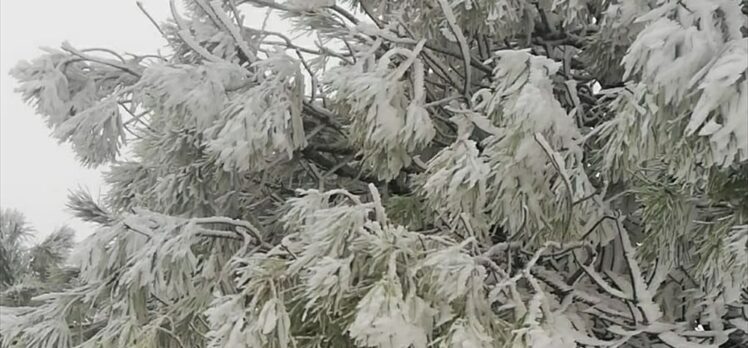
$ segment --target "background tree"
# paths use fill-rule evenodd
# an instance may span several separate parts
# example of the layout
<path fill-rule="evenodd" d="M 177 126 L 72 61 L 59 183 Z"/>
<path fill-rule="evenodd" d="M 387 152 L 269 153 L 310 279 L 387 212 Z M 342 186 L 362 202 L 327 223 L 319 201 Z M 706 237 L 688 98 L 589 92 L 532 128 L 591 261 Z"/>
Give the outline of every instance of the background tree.
<path fill-rule="evenodd" d="M 66 226 L 61 227 L 49 235 L 39 244 L 31 245 L 30 241 L 34 231 L 32 227 L 27 223 L 23 214 L 15 210 L 3 208 L 0 212 L 0 275 L 4 281 L 0 286 L 0 322 L 4 325 L 14 322 L 18 316 L 29 311 L 31 307 L 40 305 L 44 302 L 31 300 L 36 296 L 70 288 L 77 274 L 77 269 L 67 266 L 66 262 L 74 243 L 74 231 Z M 0 334 L 0 344 L 7 346 L 14 341 L 5 341 L 4 335 Z"/>
<path fill-rule="evenodd" d="M 77 271 L 66 264 L 70 252 L 74 245 L 74 238 L 75 232 L 67 226 L 63 226 L 54 231 L 39 243 L 34 245 L 29 243 L 34 230 L 26 221 L 23 214 L 15 210 L 3 209 L 0 215 L 0 232 L 2 239 L 0 246 L 2 261 L 2 279 L 8 279 L 0 289 L 0 305 L 19 306 L 28 306 L 32 297 L 42 293 L 59 290 L 67 286 L 76 275 Z"/>
<path fill-rule="evenodd" d="M 28 224 L 24 216 L 20 212 L 10 209 L 2 209 L 0 212 L 0 291 L 6 288 L 22 277 L 28 267 L 25 244 L 29 239 L 32 234 L 33 230 Z"/>
<path fill-rule="evenodd" d="M 102 48 L 77 49 L 68 43 L 12 70 L 24 98 L 35 105 L 58 139 L 71 143 L 83 165 L 109 166 L 107 199 L 100 204 L 84 194 L 74 194 L 70 204 L 78 216 L 101 225 L 79 252 L 80 286 L 38 298 L 45 304 L 17 315 L 13 322 L 2 326 L 3 344 L 36 347 L 523 347 L 627 346 L 713 347 L 746 345 L 748 302 L 748 51 L 746 3 L 734 0 L 605 0 L 557 1 L 465 0 L 341 1 L 189 0 L 181 10 L 172 0 L 172 21 L 155 25 L 168 44 L 168 55 L 124 55 Z M 267 29 L 265 23 L 284 20 L 307 37 L 299 40 Z M 269 15 L 264 23 L 246 23 L 244 13 L 261 9 Z M 133 156 L 119 156 L 125 142 Z"/>

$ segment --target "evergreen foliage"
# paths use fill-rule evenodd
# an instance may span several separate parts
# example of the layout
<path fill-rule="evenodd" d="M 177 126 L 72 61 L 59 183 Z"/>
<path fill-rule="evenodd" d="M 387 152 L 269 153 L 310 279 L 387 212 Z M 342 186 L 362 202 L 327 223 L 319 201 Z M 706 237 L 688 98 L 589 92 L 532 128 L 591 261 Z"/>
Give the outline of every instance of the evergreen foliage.
<path fill-rule="evenodd" d="M 34 231 L 27 222 L 23 214 L 15 210 L 9 209 L 3 209 L 0 213 L 0 261 L 0 275 L 4 281 L 0 286 L 0 318 L 6 320 L 6 314 L 13 316 L 29 306 L 39 305 L 43 302 L 32 301 L 35 296 L 54 291 L 58 291 L 70 287 L 77 276 L 77 268 L 67 266 L 67 259 L 74 245 L 74 231 L 66 226 L 61 227 L 54 231 L 38 244 L 33 245 L 29 243 Z"/>
<path fill-rule="evenodd" d="M 73 286 L 34 299 L 42 304 L 3 316 L 2 347 L 381 347 L 741 347 L 748 339 L 748 3 L 735 0 L 287 0 L 185 0 L 182 9 L 171 0 L 172 20 L 157 26 L 169 49 L 166 55 L 122 55 L 104 48 L 78 49 L 67 43 L 13 69 L 19 92 L 45 120 L 57 139 L 71 143 L 83 165 L 106 167 L 110 189 L 103 203 L 79 192 L 70 196 L 75 215 L 101 226 L 74 254 L 80 273 Z M 245 21 L 247 11 L 267 11 L 269 20 L 284 21 L 306 37 L 300 39 L 267 30 L 264 24 Z M 126 145 L 132 156 L 120 155 Z"/>

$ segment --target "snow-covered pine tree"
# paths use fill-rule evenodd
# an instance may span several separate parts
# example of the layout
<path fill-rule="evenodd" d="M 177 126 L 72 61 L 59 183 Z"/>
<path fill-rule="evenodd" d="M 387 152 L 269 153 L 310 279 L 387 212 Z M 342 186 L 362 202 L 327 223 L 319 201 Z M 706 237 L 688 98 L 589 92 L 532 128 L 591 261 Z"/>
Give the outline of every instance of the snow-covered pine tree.
<path fill-rule="evenodd" d="M 17 282 L 28 267 L 25 244 L 32 234 L 33 230 L 22 213 L 13 209 L 4 209 L 0 208 L 0 291 L 4 290 L 9 286 Z"/>
<path fill-rule="evenodd" d="M 77 275 L 77 267 L 66 267 L 66 261 L 73 246 L 74 231 L 67 226 L 63 226 L 53 231 L 39 243 L 33 245 L 29 243 L 34 230 L 28 223 L 21 212 L 11 209 L 0 209 L 0 319 L 1 327 L 7 323 L 15 321 L 17 316 L 30 311 L 31 307 L 44 304 L 42 296 L 40 300 L 31 300 L 43 294 L 71 288 L 75 286 L 73 281 Z M 0 333 L 0 343 L 4 339 Z"/>
<path fill-rule="evenodd" d="M 42 297 L 44 304 L 20 315 L 0 329 L 5 347 L 557 347 L 689 347 L 746 346 L 748 323 L 748 3 L 735 0 L 287 0 L 187 0 L 182 8 L 171 2 L 173 19 L 157 26 L 168 46 L 168 54 L 132 56 L 101 48 L 79 49 L 66 44 L 12 70 L 22 96 L 36 107 L 60 141 L 71 143 L 83 165 L 108 167 L 109 192 L 102 204 L 77 194 L 70 203 L 77 215 L 101 225 L 77 253 L 80 270 L 79 287 Z M 247 11 L 267 11 L 270 21 L 286 21 L 304 36 L 300 40 L 244 20 Z"/>

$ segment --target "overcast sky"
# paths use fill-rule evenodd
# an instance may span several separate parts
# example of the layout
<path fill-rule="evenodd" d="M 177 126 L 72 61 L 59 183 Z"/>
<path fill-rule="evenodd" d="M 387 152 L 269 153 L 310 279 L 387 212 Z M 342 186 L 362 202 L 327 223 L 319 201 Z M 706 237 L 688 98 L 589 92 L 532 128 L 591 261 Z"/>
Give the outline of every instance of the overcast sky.
<path fill-rule="evenodd" d="M 39 236 L 44 236 L 60 225 L 67 224 L 79 231 L 78 239 L 90 233 L 93 228 L 71 217 L 65 207 L 67 191 L 80 185 L 87 188 L 94 194 L 104 193 L 100 171 L 82 168 L 75 159 L 69 144 L 59 144 L 52 138 L 42 119 L 13 92 L 15 82 L 7 73 L 18 61 L 32 59 L 41 53 L 39 47 L 58 47 L 65 39 L 77 48 L 104 47 L 113 48 L 120 52 L 152 53 L 162 47 L 164 42 L 147 18 L 140 12 L 134 0 L 33 0 L 0 0 L 0 13 L 0 205 L 4 208 L 14 208 L 24 213 L 30 222 L 37 230 Z M 164 19 L 168 12 L 168 0 L 142 0 L 144 5 L 155 18 Z"/>

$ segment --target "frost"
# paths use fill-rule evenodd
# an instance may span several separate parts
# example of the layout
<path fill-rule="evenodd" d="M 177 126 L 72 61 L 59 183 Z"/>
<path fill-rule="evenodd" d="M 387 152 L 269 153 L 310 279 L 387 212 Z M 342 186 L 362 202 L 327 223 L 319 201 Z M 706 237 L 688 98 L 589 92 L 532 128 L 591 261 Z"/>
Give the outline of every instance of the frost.
<path fill-rule="evenodd" d="M 498 132 L 484 140 L 485 148 L 483 156 L 492 173 L 487 183 L 488 191 L 497 198 L 489 198 L 492 215 L 504 223 L 511 231 L 519 231 L 526 227 L 533 231 L 537 226 L 525 226 L 526 222 L 536 220 L 531 216 L 543 216 L 547 221 L 555 209 L 545 205 L 548 199 L 557 199 L 565 197 L 579 197 L 590 192 L 591 187 L 579 163 L 581 151 L 576 142 L 580 135 L 578 130 L 554 96 L 549 75 L 560 69 L 557 63 L 545 58 L 531 55 L 524 51 L 501 51 L 496 54 L 498 61 L 494 74 L 496 81 L 490 89 L 483 90 L 475 108 L 485 113 L 501 128 Z M 563 176 L 576 178 L 573 183 L 567 180 L 560 180 L 556 186 L 551 188 L 555 193 L 547 192 L 549 176 L 555 174 L 547 168 L 557 168 L 556 173 L 563 168 L 570 168 Z M 543 134 L 551 148 L 565 148 L 564 153 L 555 155 L 547 153 L 538 143 L 532 134 Z"/>
<path fill-rule="evenodd" d="M 237 92 L 230 97 L 225 105 L 220 105 L 221 112 L 218 121 L 203 132 L 209 140 L 208 148 L 210 152 L 216 154 L 224 165 L 224 170 L 254 171 L 263 169 L 274 159 L 282 154 L 290 158 L 294 150 L 305 147 L 306 143 L 301 116 L 303 97 L 303 79 L 297 62 L 283 54 L 279 53 L 271 58 L 255 65 L 261 74 L 268 74 L 261 78 L 262 82 L 245 90 Z"/>
<path fill-rule="evenodd" d="M 71 144 L 84 165 L 112 164 L 106 178 L 111 190 L 98 202 L 85 194 L 73 194 L 70 206 L 77 216 L 99 225 L 96 231 L 79 244 L 62 275 L 37 266 L 58 253 L 19 248 L 9 224 L 0 224 L 0 345 L 4 348 L 236 347 L 307 348 L 338 347 L 422 348 L 739 346 L 746 338 L 747 231 L 748 75 L 745 4 L 732 0 L 542 0 L 337 1 L 193 0 L 185 2 L 181 16 L 172 0 L 172 20 L 157 26 L 166 41 L 165 55 L 126 54 L 103 48 L 77 49 L 67 43 L 11 70 L 21 97 L 39 112 L 56 138 Z M 291 24 L 295 33 L 271 32 L 275 24 Z M 267 21 L 252 21 L 247 11 L 267 12 Z M 6 260 L 27 253 L 29 266 Z M 47 247 L 66 240 L 53 237 Z"/>
<path fill-rule="evenodd" d="M 60 124 L 53 134 L 62 141 L 70 141 L 81 162 L 86 165 L 93 166 L 113 161 L 119 153 L 119 149 L 126 139 L 118 105 L 113 101 L 104 101 L 79 113 Z"/>
<path fill-rule="evenodd" d="M 311 11 L 316 10 L 335 5 L 335 0 L 290 0 L 286 2 L 294 7 L 302 10 Z"/>
<path fill-rule="evenodd" d="M 450 146 L 443 149 L 428 162 L 426 171 L 420 177 L 423 183 L 421 193 L 429 202 L 434 202 L 432 209 L 445 214 L 448 220 L 453 221 L 465 213 L 479 224 L 483 217 L 486 198 L 486 180 L 489 170 L 484 159 L 480 156 L 474 141 L 461 138 Z M 470 122 L 465 120 L 455 119 L 459 122 Z"/>
<path fill-rule="evenodd" d="M 362 299 L 357 306 L 357 312 L 354 321 L 348 329 L 356 343 L 362 346 L 387 348 L 406 347 L 423 348 L 427 347 L 427 334 L 424 329 L 417 326 L 411 318 L 406 317 L 407 311 L 398 285 L 383 281 L 374 286 Z"/>
<path fill-rule="evenodd" d="M 450 327 L 449 340 L 439 346 L 441 347 L 448 348 L 463 348 L 467 347 L 486 348 L 490 347 L 491 338 L 487 336 L 485 330 L 481 325 L 471 321 L 461 319 L 458 320 Z"/>
<path fill-rule="evenodd" d="M 434 253 L 428 256 L 423 262 L 422 267 L 430 272 L 429 277 L 432 277 L 431 282 L 437 286 L 433 289 L 438 297 L 442 298 L 448 302 L 451 302 L 459 298 L 463 298 L 470 290 L 474 280 L 474 277 L 481 278 L 481 271 L 471 257 L 462 252 L 456 247 L 451 247 Z M 444 284 L 451 284 L 445 287 Z"/>
<path fill-rule="evenodd" d="M 351 66 L 336 68 L 327 73 L 325 79 L 331 87 L 336 90 L 336 99 L 345 104 L 353 115 L 361 115 L 353 118 L 351 126 L 352 141 L 359 146 L 367 164 L 380 179 L 393 179 L 401 169 L 410 165 L 412 152 L 422 149 L 429 144 L 435 133 L 430 117 L 424 106 L 425 98 L 423 73 L 423 64 L 417 57 L 425 41 L 421 41 L 413 50 L 399 49 L 392 49 L 376 60 L 367 52 L 361 52 L 359 59 L 359 63 Z M 413 75 L 413 83 L 401 82 L 403 75 L 410 70 Z M 391 69 L 391 61 L 398 56 L 404 56 L 406 60 Z M 406 95 L 407 91 L 414 94 L 410 101 Z"/>
<path fill-rule="evenodd" d="M 632 44 L 622 62 L 626 69 L 626 77 L 638 72 L 651 89 L 657 91 L 665 104 L 678 107 L 694 94 L 698 99 L 685 129 L 685 136 L 694 134 L 699 129 L 698 135 L 708 137 L 711 148 L 710 161 L 715 164 L 726 166 L 745 160 L 748 149 L 748 137 L 745 114 L 748 110 L 748 84 L 742 76 L 746 75 L 748 51 L 748 41 L 739 34 L 742 20 L 734 15 L 740 11 L 736 3 L 721 1 L 689 1 L 682 4 L 667 2 L 638 19 L 642 22 L 650 22 Z M 707 157 L 707 154 L 700 153 L 698 157 Z"/>
<path fill-rule="evenodd" d="M 10 73 L 21 82 L 16 91 L 22 94 L 25 100 L 35 105 L 37 112 L 45 116 L 48 125 L 54 130 L 53 135 L 62 142 L 71 142 L 78 158 L 84 165 L 94 167 L 115 160 L 125 139 L 125 135 L 117 99 L 130 92 L 129 86 L 134 82 L 131 76 L 119 77 L 118 70 L 107 66 L 94 68 L 89 64 L 75 61 L 60 51 L 46 50 L 47 54 L 30 62 L 20 62 Z M 67 42 L 62 49 L 75 51 Z"/>
<path fill-rule="evenodd" d="M 698 132 L 698 136 L 709 136 L 716 161 L 724 166 L 730 165 L 735 161 L 744 161 L 748 156 L 748 116 L 748 86 L 748 39 L 744 38 L 728 43 L 722 54 L 717 57 L 692 79 L 691 86 L 697 85 L 698 90 L 702 91 L 686 129 L 686 135 L 691 135 L 704 124 Z M 719 117 L 720 121 L 715 120 Z"/>
<path fill-rule="evenodd" d="M 200 130 L 204 130 L 213 124 L 227 101 L 227 89 L 234 88 L 242 83 L 243 75 L 238 66 L 225 63 L 207 63 L 201 66 L 183 65 L 155 65 L 148 68 L 140 82 L 144 87 L 143 99 L 145 104 L 152 104 L 154 108 L 172 116 L 163 121 L 178 123 L 196 127 Z"/>

